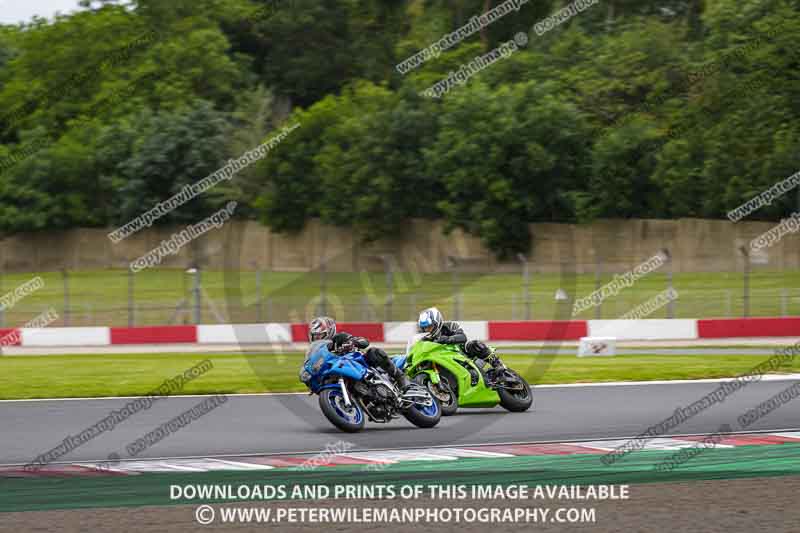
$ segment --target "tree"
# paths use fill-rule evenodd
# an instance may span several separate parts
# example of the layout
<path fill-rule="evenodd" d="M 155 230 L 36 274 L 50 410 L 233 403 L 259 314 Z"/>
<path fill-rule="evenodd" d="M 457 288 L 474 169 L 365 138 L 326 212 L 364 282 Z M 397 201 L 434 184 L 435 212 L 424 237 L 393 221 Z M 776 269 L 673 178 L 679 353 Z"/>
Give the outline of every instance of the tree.
<path fill-rule="evenodd" d="M 210 103 L 201 101 L 193 107 L 174 111 L 156 112 L 146 108 L 139 113 L 105 130 L 99 137 L 97 149 L 97 164 L 100 170 L 103 187 L 114 191 L 109 207 L 108 220 L 117 225 L 123 224 L 178 192 L 186 185 L 194 183 L 210 175 L 225 164 L 227 121 Z M 159 219 L 157 223 L 195 223 L 228 200 L 222 188 L 213 188 Z"/>
<path fill-rule="evenodd" d="M 450 227 L 460 227 L 482 239 L 488 247 L 503 257 L 528 250 L 531 242 L 527 223 L 539 220 L 570 221 L 576 215 L 569 195 L 582 189 L 588 145 L 587 128 L 576 109 L 555 93 L 554 87 L 531 82 L 492 90 L 484 84 L 470 80 L 470 84 L 443 98 L 441 126 L 435 142 L 425 153 L 431 179 L 442 179 L 448 192 L 439 204 Z"/>

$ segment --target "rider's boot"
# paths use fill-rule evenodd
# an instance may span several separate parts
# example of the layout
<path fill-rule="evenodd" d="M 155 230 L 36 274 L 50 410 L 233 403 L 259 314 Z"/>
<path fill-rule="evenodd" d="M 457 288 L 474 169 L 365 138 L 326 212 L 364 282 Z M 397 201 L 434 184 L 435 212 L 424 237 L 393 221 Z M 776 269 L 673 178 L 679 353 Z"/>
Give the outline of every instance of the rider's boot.
<path fill-rule="evenodd" d="M 413 382 L 408 378 L 408 376 L 395 365 L 390 361 L 391 369 L 386 369 L 390 376 L 397 384 L 403 394 L 404 394 L 413 386 Z"/>
<path fill-rule="evenodd" d="M 498 356 L 493 352 L 490 357 L 487 358 L 487 362 L 496 370 L 502 368 L 503 366 L 502 362 Z"/>
<path fill-rule="evenodd" d="M 413 385 L 413 384 L 403 371 L 399 369 L 383 350 L 376 348 L 370 348 L 365 355 L 369 363 L 384 370 L 400 389 L 404 395 Z"/>

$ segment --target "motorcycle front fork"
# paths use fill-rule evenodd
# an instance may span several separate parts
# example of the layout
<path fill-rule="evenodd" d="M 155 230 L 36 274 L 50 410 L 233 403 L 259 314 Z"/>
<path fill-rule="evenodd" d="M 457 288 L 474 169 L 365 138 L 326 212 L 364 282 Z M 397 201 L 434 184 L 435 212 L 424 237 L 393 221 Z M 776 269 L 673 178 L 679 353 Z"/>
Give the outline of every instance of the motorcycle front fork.
<path fill-rule="evenodd" d="M 345 404 L 348 408 L 352 407 L 352 403 L 350 399 L 346 384 L 343 378 L 340 378 L 338 382 L 341 388 Z"/>

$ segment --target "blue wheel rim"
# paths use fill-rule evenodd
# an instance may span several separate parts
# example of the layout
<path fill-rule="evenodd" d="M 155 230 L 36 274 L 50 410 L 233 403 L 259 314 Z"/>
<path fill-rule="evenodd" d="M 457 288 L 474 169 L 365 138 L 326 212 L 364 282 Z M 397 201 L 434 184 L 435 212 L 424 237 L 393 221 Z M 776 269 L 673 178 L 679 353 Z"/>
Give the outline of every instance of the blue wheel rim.
<path fill-rule="evenodd" d="M 436 416 L 439 411 L 438 401 L 433 400 L 430 406 L 420 406 L 416 408 L 423 414 L 427 416 Z"/>
<path fill-rule="evenodd" d="M 328 396 L 328 402 L 340 418 L 341 418 L 349 423 L 356 424 L 360 424 L 364 418 L 360 408 L 355 403 L 351 408 L 351 414 L 341 408 L 341 405 L 344 401 L 344 397 L 340 389 L 332 389 Z"/>

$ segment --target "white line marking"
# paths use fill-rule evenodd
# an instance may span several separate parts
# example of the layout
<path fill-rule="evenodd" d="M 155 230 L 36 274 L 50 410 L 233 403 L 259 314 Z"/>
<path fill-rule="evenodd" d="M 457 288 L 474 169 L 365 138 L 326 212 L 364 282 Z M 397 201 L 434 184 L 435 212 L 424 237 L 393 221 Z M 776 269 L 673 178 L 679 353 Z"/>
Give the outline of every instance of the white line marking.
<path fill-rule="evenodd" d="M 663 438 L 655 438 L 643 444 L 643 450 L 674 450 L 678 449 L 696 447 L 702 443 L 695 441 L 691 441 L 674 438 L 665 437 Z M 631 441 L 628 440 L 603 440 L 599 441 L 595 441 L 575 443 L 576 446 L 605 451 L 612 451 Z M 715 447 L 722 448 L 730 448 L 735 446 L 718 444 Z"/>
<path fill-rule="evenodd" d="M 430 451 L 440 452 L 460 458 L 492 458 L 515 457 L 514 454 L 473 450 L 457 448 L 432 449 Z"/>
<path fill-rule="evenodd" d="M 395 462 L 404 461 L 446 461 L 457 460 L 457 458 L 449 455 L 433 453 L 429 453 L 427 450 L 415 449 L 416 450 L 392 451 L 375 451 L 354 453 L 350 452 L 347 455 L 354 458 L 367 460 Z"/>
<path fill-rule="evenodd" d="M 532 385 L 534 389 L 545 388 L 564 388 L 587 387 L 610 386 L 632 386 L 655 385 L 669 385 L 703 383 L 718 383 L 734 381 L 736 377 L 730 378 L 714 378 L 690 380 L 662 380 L 640 381 L 604 382 L 565 384 L 554 384 Z M 777 382 L 784 381 L 793 381 L 800 380 L 800 374 L 768 374 L 761 377 L 761 381 Z"/>
<path fill-rule="evenodd" d="M 184 465 L 169 461 L 157 460 L 153 461 L 123 461 L 116 465 L 116 469 L 128 472 L 173 472 L 177 471 L 194 472 L 205 472 L 203 469 Z"/>
<path fill-rule="evenodd" d="M 233 466 L 237 469 L 242 470 L 270 470 L 275 468 L 274 466 L 262 464 L 250 463 L 238 462 L 221 459 L 208 458 L 208 461 L 214 461 L 223 464 L 227 464 Z"/>
<path fill-rule="evenodd" d="M 800 439 L 800 432 L 796 431 L 792 432 L 773 432 L 769 434 L 774 435 L 775 435 L 788 438 L 796 439 Z"/>
<path fill-rule="evenodd" d="M 300 450 L 296 451 L 274 452 L 253 452 L 228 454 L 163 457 L 148 458 L 140 461 L 170 461 L 180 459 L 207 459 L 216 458 L 223 459 L 295 456 L 311 456 L 331 452 L 328 450 Z M 615 440 L 626 441 L 639 438 L 638 434 L 637 436 L 601 437 L 594 439 L 563 439 L 539 441 L 524 441 L 469 443 L 457 444 L 457 446 L 473 448 L 478 447 L 528 445 L 555 444 L 577 444 L 585 442 Z M 800 433 L 800 428 L 778 428 L 765 430 L 734 431 L 729 435 L 763 435 Z M 419 446 L 403 448 L 380 448 L 357 450 L 351 450 L 348 455 L 370 452 L 392 452 L 412 450 L 420 450 Z M 699 433 L 668 435 L 669 438 L 692 437 L 704 437 L 713 434 L 709 432 Z M 436 450 L 453 448 L 453 444 L 446 445 L 429 445 L 425 447 Z M 9 463 L 0 465 L 0 467 L 21 467 L 28 463 Z M 49 465 L 69 465 L 76 464 L 75 461 L 50 462 Z M 108 459 L 86 461 L 86 463 L 102 463 Z"/>

